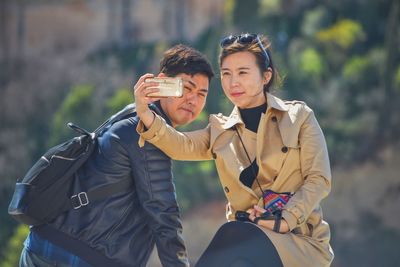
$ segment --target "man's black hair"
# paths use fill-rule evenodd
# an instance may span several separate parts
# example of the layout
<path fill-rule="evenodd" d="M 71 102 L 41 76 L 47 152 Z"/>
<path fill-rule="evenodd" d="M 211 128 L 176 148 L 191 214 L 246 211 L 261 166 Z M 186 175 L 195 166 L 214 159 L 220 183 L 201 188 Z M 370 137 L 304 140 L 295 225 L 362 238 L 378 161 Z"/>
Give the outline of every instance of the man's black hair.
<path fill-rule="evenodd" d="M 189 75 L 202 74 L 208 77 L 209 81 L 214 77 L 214 73 L 210 63 L 207 59 L 202 53 L 195 49 L 191 47 L 181 44 L 179 44 L 172 47 L 165 52 L 160 62 L 160 71 L 168 76 L 173 77 L 181 73 L 184 73 Z"/>

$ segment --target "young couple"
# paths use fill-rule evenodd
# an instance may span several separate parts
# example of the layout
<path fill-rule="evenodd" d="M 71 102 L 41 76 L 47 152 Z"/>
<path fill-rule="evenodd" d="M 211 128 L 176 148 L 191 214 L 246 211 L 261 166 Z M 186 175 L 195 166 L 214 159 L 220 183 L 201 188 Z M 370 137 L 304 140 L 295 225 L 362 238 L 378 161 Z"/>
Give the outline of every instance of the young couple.
<path fill-rule="evenodd" d="M 153 83 L 144 83 L 152 74 L 142 75 L 134 87 L 136 114 L 113 125 L 100 139 L 98 150 L 79 173 L 88 187 L 114 182 L 129 176 L 134 180 L 135 186 L 132 192 L 119 194 L 77 210 L 70 211 L 38 230 L 32 227 L 21 256 L 20 266 L 146 266 L 152 248 L 156 245 L 162 266 L 188 266 L 189 262 L 182 235 L 182 228 L 172 179 L 170 158 L 180 160 L 215 160 L 220 181 L 228 201 L 226 214 L 229 221 L 220 228 L 212 242 L 196 266 L 329 266 L 334 256 L 329 243 L 330 233 L 328 224 L 323 220 L 320 202 L 329 194 L 331 183 L 330 165 L 324 137 L 312 111 L 305 103 L 298 101 L 284 101 L 268 93 L 278 75 L 271 56 L 270 44 L 267 38 L 257 34 L 243 34 L 238 36 L 229 36 L 222 39 L 219 62 L 222 87 L 226 96 L 235 106 L 230 116 L 210 115 L 208 127 L 199 131 L 181 133 L 175 130 L 176 126 L 186 124 L 194 120 L 204 107 L 213 72 L 209 63 L 199 52 L 187 46 L 179 45 L 166 51 L 160 65 L 160 76 L 181 77 L 184 82 L 184 93 L 182 98 L 163 98 L 150 105 L 155 100 L 146 96 L 157 91 Z M 265 210 L 261 200 L 264 191 L 291 192 L 292 196 L 282 210 L 280 218 L 271 220 L 263 218 Z M 260 248 L 256 242 L 248 242 L 246 229 L 259 231 L 257 237 L 264 243 Z M 238 222 L 235 213 L 247 212 L 249 222 Z"/>

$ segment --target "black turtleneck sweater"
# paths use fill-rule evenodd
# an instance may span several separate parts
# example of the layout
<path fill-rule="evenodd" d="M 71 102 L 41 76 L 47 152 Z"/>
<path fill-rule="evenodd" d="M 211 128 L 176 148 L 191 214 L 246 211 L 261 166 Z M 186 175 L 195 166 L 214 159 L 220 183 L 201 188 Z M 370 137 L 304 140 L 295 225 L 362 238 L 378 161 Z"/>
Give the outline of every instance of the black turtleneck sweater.
<path fill-rule="evenodd" d="M 261 114 L 266 112 L 267 106 L 266 102 L 261 105 L 253 108 L 245 109 L 239 109 L 241 117 L 244 123 L 246 128 L 253 132 L 257 132 L 261 117 Z M 255 178 L 254 173 L 257 174 L 259 169 L 255 159 L 248 167 L 241 172 L 240 177 L 240 181 L 245 185 L 251 188 Z"/>
<path fill-rule="evenodd" d="M 254 132 L 258 132 L 257 131 L 261 116 L 261 114 L 266 112 L 267 106 L 266 102 L 265 103 L 261 105 L 256 107 L 245 109 L 239 109 L 241 117 L 244 123 L 246 128 Z"/>

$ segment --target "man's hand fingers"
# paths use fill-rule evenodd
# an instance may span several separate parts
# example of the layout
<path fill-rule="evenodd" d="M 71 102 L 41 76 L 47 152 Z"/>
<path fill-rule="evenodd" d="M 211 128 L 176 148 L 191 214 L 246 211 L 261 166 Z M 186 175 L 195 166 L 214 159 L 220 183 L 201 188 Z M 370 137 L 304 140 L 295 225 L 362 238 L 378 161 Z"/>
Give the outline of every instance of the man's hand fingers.
<path fill-rule="evenodd" d="M 148 73 L 143 75 L 139 78 L 139 79 L 137 83 L 141 83 L 145 82 L 145 80 L 149 78 L 153 78 L 154 76 L 154 74 Z"/>

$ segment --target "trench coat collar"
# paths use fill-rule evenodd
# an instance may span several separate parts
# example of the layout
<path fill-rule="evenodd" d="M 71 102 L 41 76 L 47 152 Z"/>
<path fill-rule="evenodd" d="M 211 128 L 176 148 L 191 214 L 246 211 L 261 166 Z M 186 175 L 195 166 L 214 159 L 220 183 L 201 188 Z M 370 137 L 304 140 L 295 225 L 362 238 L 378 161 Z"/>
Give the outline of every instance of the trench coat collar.
<path fill-rule="evenodd" d="M 276 97 L 269 93 L 266 93 L 267 103 L 268 107 L 270 107 L 278 110 L 287 112 L 289 109 L 289 108 L 284 102 L 284 101 L 277 97 Z"/>
<path fill-rule="evenodd" d="M 244 124 L 244 123 L 241 117 L 239 109 L 236 105 L 234 107 L 230 115 L 227 120 L 222 127 L 224 128 L 222 129 L 230 129 L 236 125 L 237 124 Z M 266 93 L 267 106 L 277 110 L 287 112 L 289 109 L 283 101 L 269 93 Z"/>
<path fill-rule="evenodd" d="M 222 127 L 226 130 L 226 129 L 230 129 L 236 125 L 237 124 L 244 124 L 244 123 L 241 117 L 239 109 L 237 106 L 234 106 L 234 107 L 230 115 L 227 120 Z"/>

